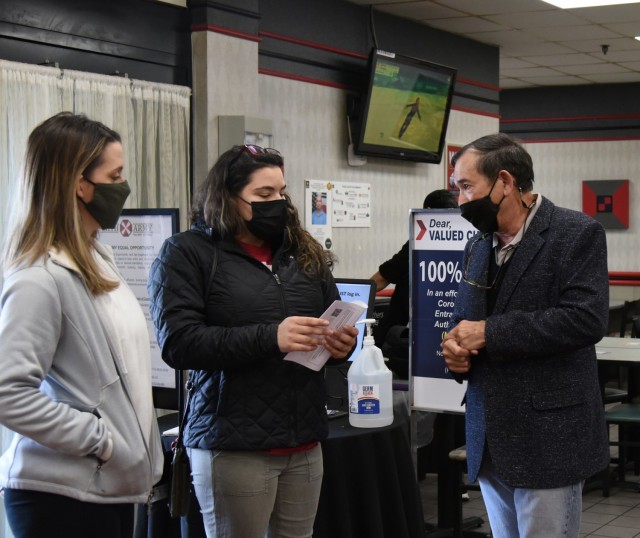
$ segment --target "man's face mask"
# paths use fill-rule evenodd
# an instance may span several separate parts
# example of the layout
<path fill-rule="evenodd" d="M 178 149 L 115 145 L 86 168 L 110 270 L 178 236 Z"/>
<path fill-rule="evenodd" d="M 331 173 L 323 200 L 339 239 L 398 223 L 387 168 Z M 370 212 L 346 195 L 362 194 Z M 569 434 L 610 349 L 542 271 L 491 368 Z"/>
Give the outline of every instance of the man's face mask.
<path fill-rule="evenodd" d="M 84 176 L 85 180 L 94 185 L 94 192 L 93 199 L 87 203 L 82 201 L 90 214 L 100 225 L 102 229 L 109 229 L 115 227 L 126 201 L 131 191 L 129 186 L 126 181 L 119 183 L 95 183 Z"/>
<path fill-rule="evenodd" d="M 488 194 L 484 197 L 461 204 L 460 207 L 462 217 L 469 221 L 476 229 L 483 233 L 492 233 L 498 230 L 498 226 L 497 217 L 501 204 L 505 197 L 504 195 L 498 204 L 494 203 L 490 197 L 494 187 L 497 182 L 497 177 Z"/>

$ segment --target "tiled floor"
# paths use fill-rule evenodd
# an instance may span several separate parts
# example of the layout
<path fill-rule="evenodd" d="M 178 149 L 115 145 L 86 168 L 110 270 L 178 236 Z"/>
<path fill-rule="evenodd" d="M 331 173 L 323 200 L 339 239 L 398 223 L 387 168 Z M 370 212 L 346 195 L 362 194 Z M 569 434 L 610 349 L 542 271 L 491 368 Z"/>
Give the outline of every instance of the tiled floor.
<path fill-rule="evenodd" d="M 583 513 L 580 537 L 640 538 L 640 492 L 612 486 L 611 494 L 609 498 L 602 497 L 602 489 L 594 489 L 583 495 Z M 433 474 L 427 474 L 426 479 L 420 482 L 420 487 L 424 510 L 425 522 L 437 525 L 437 477 Z M 475 530 L 490 532 L 486 510 L 480 492 L 476 491 L 469 491 L 470 500 L 463 504 L 463 511 L 464 517 L 479 516 L 485 520 L 484 524 Z M 627 480 L 640 478 L 631 476 Z"/>

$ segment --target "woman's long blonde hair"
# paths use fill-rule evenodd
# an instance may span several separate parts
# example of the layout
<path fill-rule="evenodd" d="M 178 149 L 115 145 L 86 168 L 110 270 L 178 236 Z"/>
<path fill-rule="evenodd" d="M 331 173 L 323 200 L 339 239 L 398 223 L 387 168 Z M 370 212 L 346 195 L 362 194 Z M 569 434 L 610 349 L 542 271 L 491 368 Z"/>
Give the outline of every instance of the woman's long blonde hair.
<path fill-rule="evenodd" d="M 82 225 L 76 193 L 76 182 L 79 175 L 89 176 L 93 169 L 101 164 L 103 151 L 109 143 L 122 141 L 118 134 L 101 123 L 69 112 L 62 112 L 46 120 L 35 128 L 29 136 L 22 177 L 13 206 L 13 215 L 3 254 L 4 266 L 9 267 L 24 264 L 31 265 L 39 260 L 46 260 L 49 251 L 52 247 L 65 252 L 75 263 L 89 290 L 94 294 L 104 293 L 117 287 L 118 283 L 105 278 L 101 273 L 92 255 L 92 238 L 87 237 Z"/>

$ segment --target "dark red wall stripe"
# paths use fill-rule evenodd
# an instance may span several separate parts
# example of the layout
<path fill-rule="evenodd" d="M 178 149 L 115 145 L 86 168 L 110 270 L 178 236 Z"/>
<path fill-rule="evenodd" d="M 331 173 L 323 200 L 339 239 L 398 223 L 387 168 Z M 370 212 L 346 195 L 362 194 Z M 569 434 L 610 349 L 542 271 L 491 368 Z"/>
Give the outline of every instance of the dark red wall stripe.
<path fill-rule="evenodd" d="M 358 53 L 322 44 L 308 41 L 300 39 L 270 32 L 260 31 L 259 35 L 264 37 L 295 44 L 319 50 L 330 52 L 341 55 L 367 60 L 368 56 Z"/>
<path fill-rule="evenodd" d="M 617 141 L 640 140 L 640 136 L 631 136 L 609 137 L 579 138 L 560 138 L 538 139 L 527 139 L 525 134 L 520 135 L 514 134 L 510 134 L 528 144 L 531 143 L 549 143 L 572 142 L 598 142 Z"/>
<path fill-rule="evenodd" d="M 509 123 L 523 123 L 546 122 L 577 121 L 586 121 L 620 119 L 636 119 L 640 118 L 640 113 L 628 113 L 623 114 L 611 114 L 599 115 L 577 116 L 558 117 L 538 118 L 502 119 L 502 123 L 508 124 Z"/>
<path fill-rule="evenodd" d="M 192 25 L 190 28 L 191 32 L 204 31 L 208 31 L 232 36 L 247 40 L 256 42 L 260 42 L 261 38 L 257 36 L 250 34 L 213 25 L 209 24 L 203 24 L 201 25 Z"/>

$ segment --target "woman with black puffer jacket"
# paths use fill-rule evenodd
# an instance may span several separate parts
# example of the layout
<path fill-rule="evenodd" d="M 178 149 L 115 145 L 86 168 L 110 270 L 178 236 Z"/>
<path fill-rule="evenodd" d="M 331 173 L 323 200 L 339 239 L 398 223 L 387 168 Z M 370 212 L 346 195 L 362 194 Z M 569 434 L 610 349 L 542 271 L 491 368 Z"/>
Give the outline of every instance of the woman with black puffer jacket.
<path fill-rule="evenodd" d="M 329 268 L 334 260 L 301 226 L 298 214 L 286 192 L 282 157 L 276 150 L 248 145 L 234 147 L 219 158 L 195 196 L 191 230 L 167 239 L 151 269 L 148 285 L 151 311 L 163 359 L 174 368 L 191 370 L 192 396 L 186 417 L 184 444 L 188 448 L 195 491 L 201 508 L 208 538 L 218 537 L 311 536 L 321 487 L 323 467 L 320 443 L 328 434 L 324 374 L 282 359 L 290 351 L 311 351 L 322 344 L 336 360 L 347 358 L 355 344 L 358 330 L 351 326 L 332 331 L 320 316 L 339 295 Z"/>

